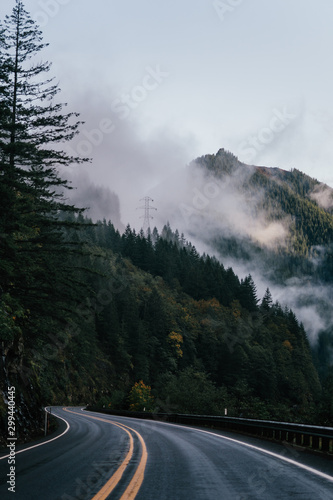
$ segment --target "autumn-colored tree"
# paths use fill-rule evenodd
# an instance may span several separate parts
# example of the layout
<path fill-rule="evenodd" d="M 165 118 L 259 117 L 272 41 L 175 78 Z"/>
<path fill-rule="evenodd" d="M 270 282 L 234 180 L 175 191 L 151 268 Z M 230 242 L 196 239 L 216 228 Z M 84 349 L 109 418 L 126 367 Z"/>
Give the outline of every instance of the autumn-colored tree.
<path fill-rule="evenodd" d="M 183 352 L 181 346 L 183 343 L 183 336 L 179 333 L 172 331 L 168 336 L 168 341 L 171 346 L 175 352 L 177 357 L 178 358 L 183 356 Z"/>
<path fill-rule="evenodd" d="M 144 384 L 145 383 L 141 380 L 135 383 L 130 392 L 129 397 L 129 401 L 130 405 L 129 407 L 131 411 L 152 411 L 153 409 L 154 398 L 151 394 L 151 387 Z"/>

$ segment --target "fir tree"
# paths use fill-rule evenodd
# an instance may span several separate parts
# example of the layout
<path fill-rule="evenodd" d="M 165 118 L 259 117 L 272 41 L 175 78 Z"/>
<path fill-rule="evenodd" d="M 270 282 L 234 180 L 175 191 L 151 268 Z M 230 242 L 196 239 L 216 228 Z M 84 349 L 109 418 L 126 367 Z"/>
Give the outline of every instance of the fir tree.
<path fill-rule="evenodd" d="M 65 264 L 64 254 L 69 254 L 74 246 L 69 242 L 65 242 L 63 236 L 64 227 L 68 224 L 62 214 L 70 212 L 77 213 L 81 211 L 67 203 L 63 191 L 71 186 L 59 176 L 59 168 L 83 160 L 71 157 L 61 150 L 58 144 L 71 140 L 78 130 L 77 113 L 63 114 L 63 104 L 54 103 L 59 90 L 51 78 L 43 77 L 50 69 L 50 63 L 34 62 L 35 58 L 46 45 L 42 43 L 42 34 L 20 0 L 16 0 L 12 13 L 5 18 L 4 25 L 0 30 L 0 90 L 0 154 L 1 206 L 0 227 L 1 239 L 0 250 L 1 274 L 0 285 L 4 292 L 17 299 L 27 312 L 25 319 L 25 326 L 31 335 L 50 330 L 53 318 L 61 319 L 75 296 L 75 279 L 70 270 L 70 266 Z"/>
<path fill-rule="evenodd" d="M 257 298 L 257 293 L 255 284 L 251 275 L 250 274 L 243 280 L 241 280 L 239 291 L 239 299 L 242 306 L 243 307 L 253 312 L 257 310 L 258 299 Z"/>
<path fill-rule="evenodd" d="M 267 288 L 264 296 L 261 303 L 261 309 L 266 310 L 264 311 L 269 311 L 272 306 L 273 302 L 272 296 L 270 291 L 269 288 Z"/>

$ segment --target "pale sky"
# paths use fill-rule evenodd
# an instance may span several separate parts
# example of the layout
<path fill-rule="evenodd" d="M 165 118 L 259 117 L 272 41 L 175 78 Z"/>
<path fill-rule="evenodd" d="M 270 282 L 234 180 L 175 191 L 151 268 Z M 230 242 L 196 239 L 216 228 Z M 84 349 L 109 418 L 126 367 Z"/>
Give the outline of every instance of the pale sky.
<path fill-rule="evenodd" d="M 75 152 L 92 156 L 92 165 L 80 167 L 80 174 L 73 172 L 74 180 L 80 176 L 119 194 L 123 221 L 134 224 L 138 217 L 135 207 L 165 177 L 183 167 L 198 156 L 215 153 L 222 147 L 231 151 L 246 163 L 289 169 L 296 168 L 333 187 L 333 97 L 333 67 L 331 61 L 333 42 L 333 0 L 164 0 L 25 0 L 24 6 L 41 26 L 45 41 L 51 44 L 38 58 L 53 62 L 52 73 L 58 79 L 61 90 L 60 99 L 69 103 L 69 109 L 79 112 L 85 123 L 81 136 L 73 146 Z M 0 17 L 10 14 L 15 0 L 1 0 Z"/>

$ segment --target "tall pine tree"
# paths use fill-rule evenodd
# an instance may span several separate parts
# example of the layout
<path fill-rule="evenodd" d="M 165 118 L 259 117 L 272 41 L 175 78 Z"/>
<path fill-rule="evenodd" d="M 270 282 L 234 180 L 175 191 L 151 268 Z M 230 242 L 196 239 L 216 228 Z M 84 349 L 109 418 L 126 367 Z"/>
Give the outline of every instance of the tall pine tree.
<path fill-rule="evenodd" d="M 20 0 L 16 0 L 12 15 L 6 17 L 0 29 L 0 228 L 0 286 L 7 301 L 15 304 L 11 307 L 23 310 L 21 322 L 27 339 L 49 332 L 55 323 L 63 320 L 77 298 L 76 278 L 71 265 L 66 264 L 74 246 L 63 238 L 65 214 L 69 212 L 76 213 L 81 211 L 66 202 L 64 191 L 69 188 L 68 182 L 59 176 L 59 167 L 81 162 L 80 158 L 73 158 L 61 150 L 61 143 L 71 140 L 78 131 L 79 123 L 76 113 L 63 113 L 64 104 L 55 102 L 59 89 L 52 79 L 45 76 L 50 70 L 50 63 L 34 62 L 37 55 L 47 45 L 42 43 L 42 34 Z"/>

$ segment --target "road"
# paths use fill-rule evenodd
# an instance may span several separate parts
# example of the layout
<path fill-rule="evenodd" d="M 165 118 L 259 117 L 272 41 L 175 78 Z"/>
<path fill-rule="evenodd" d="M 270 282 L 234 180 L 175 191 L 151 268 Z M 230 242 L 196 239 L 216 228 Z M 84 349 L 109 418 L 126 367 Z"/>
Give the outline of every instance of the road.
<path fill-rule="evenodd" d="M 15 494 L 8 491 L 7 476 L 9 469 L 8 459 L 4 453 L 0 454 L 0 498 L 4 500 L 12 498 L 16 500 L 102 500 L 108 498 L 116 500 L 217 500 L 288 499 L 313 500 L 333 500 L 333 461 L 299 451 L 289 447 L 231 433 L 170 424 L 163 422 L 133 419 L 86 412 L 79 408 L 58 408 L 52 408 L 52 413 L 62 418 L 58 433 L 49 437 L 52 441 L 17 447 L 15 459 Z"/>

